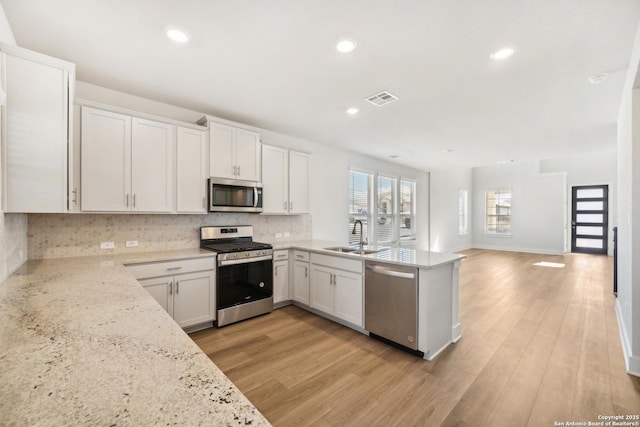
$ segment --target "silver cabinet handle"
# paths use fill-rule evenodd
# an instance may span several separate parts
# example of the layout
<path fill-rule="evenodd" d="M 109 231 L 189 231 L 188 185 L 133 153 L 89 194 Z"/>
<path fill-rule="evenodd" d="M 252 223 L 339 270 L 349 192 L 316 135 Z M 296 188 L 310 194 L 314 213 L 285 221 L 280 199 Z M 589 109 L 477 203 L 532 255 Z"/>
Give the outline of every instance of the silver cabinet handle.
<path fill-rule="evenodd" d="M 275 276 L 277 277 L 278 266 L 276 266 L 274 273 Z"/>
<path fill-rule="evenodd" d="M 176 281 L 176 294 L 179 294 L 179 281 Z"/>
<path fill-rule="evenodd" d="M 129 205 L 129 195 L 127 192 L 126 197 L 126 206 L 128 209 Z"/>
<path fill-rule="evenodd" d="M 286 212 L 287 206 L 287 202 L 285 202 L 287 201 L 283 202 L 283 210 L 285 210 Z"/>
<path fill-rule="evenodd" d="M 172 295 L 173 293 L 172 286 L 173 288 L 173 282 L 169 282 L 168 284 L 169 288 L 169 295 Z"/>
<path fill-rule="evenodd" d="M 293 209 L 293 203 L 291 202 L 289 202 L 289 210 L 292 211 Z"/>
<path fill-rule="evenodd" d="M 77 188 L 78 187 L 74 188 L 72 192 L 73 196 L 72 202 L 73 204 L 77 204 Z"/>
<path fill-rule="evenodd" d="M 241 170 L 239 165 L 237 168 L 238 171 L 237 174 L 239 177 L 241 174 Z"/>
<path fill-rule="evenodd" d="M 182 269 L 182 266 L 180 266 L 176 267 L 166 268 L 167 271 L 174 271 Z"/>
<path fill-rule="evenodd" d="M 137 207 L 136 206 L 136 194 L 133 194 L 133 208 Z"/>
<path fill-rule="evenodd" d="M 301 259 L 305 257 L 304 256 L 300 254 L 296 254 L 296 257 Z"/>
<path fill-rule="evenodd" d="M 305 267 L 305 278 L 308 277 L 308 269 L 309 268 Z"/>

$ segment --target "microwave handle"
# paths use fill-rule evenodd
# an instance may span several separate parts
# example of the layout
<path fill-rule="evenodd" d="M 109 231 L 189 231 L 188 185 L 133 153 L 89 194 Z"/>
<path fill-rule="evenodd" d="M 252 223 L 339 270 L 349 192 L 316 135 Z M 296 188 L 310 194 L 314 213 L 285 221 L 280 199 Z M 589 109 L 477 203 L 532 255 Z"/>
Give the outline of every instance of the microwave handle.
<path fill-rule="evenodd" d="M 253 207 L 256 208 L 257 208 L 258 204 L 258 191 L 257 187 L 255 187 L 253 188 L 254 192 L 254 203 Z"/>

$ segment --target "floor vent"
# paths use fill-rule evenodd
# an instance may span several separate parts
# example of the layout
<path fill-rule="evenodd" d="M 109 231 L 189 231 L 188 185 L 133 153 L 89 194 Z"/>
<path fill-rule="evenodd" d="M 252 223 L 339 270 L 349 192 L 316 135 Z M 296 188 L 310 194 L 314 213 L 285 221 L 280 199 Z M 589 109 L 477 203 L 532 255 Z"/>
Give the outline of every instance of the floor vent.
<path fill-rule="evenodd" d="M 386 91 L 381 92 L 366 98 L 367 101 L 377 106 L 381 106 L 395 101 L 399 99 L 399 98 L 392 94 Z"/>

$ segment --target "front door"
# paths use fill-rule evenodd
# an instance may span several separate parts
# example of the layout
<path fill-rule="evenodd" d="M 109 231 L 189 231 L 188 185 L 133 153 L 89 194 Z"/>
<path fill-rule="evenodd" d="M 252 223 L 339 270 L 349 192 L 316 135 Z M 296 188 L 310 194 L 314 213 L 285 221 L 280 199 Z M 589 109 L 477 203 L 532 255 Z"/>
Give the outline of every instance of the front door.
<path fill-rule="evenodd" d="M 597 254 L 607 254 L 608 232 L 608 185 L 595 185 L 593 186 L 582 186 L 572 187 L 572 219 L 571 252 Z"/>

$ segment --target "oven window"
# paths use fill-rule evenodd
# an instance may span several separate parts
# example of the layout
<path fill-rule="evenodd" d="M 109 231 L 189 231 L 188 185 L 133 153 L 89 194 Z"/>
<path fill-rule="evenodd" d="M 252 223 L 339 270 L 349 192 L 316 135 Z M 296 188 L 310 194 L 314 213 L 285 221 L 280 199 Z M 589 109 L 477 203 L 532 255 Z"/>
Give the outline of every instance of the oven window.
<path fill-rule="evenodd" d="M 212 186 L 212 194 L 213 206 L 245 207 L 254 207 L 254 188 L 250 187 L 244 187 L 221 185 L 216 184 Z"/>
<path fill-rule="evenodd" d="M 223 266 L 218 267 L 217 295 L 218 303 L 218 309 L 221 309 L 270 297 L 273 295 L 272 274 L 272 260 L 266 260 L 264 261 L 250 262 L 242 264 Z"/>

